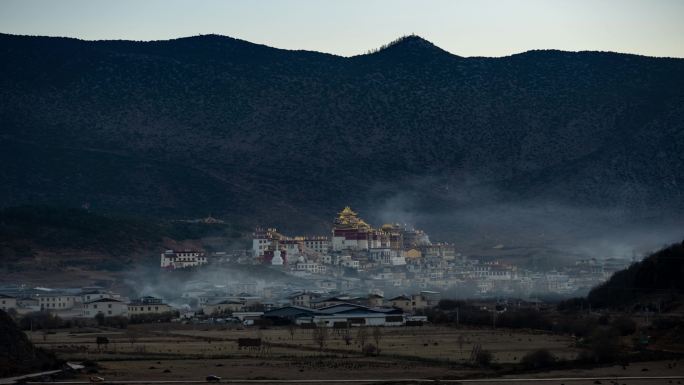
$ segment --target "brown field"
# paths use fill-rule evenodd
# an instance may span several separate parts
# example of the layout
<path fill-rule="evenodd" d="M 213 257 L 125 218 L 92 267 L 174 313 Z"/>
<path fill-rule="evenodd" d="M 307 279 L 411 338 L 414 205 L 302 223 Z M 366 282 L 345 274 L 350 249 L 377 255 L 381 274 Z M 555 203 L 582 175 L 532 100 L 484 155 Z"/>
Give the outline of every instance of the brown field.
<path fill-rule="evenodd" d="M 458 379 L 499 376 L 503 373 L 470 365 L 468 361 L 471 351 L 476 344 L 493 353 L 495 362 L 502 365 L 516 363 L 528 352 L 542 348 L 552 351 L 557 357 L 567 360 L 575 358 L 578 352 L 571 337 L 532 331 L 522 331 L 475 329 L 459 329 L 433 326 L 394 328 L 383 328 L 379 356 L 363 356 L 355 341 L 358 328 L 351 330 L 352 342 L 348 346 L 342 337 L 330 329 L 324 352 L 320 352 L 312 337 L 312 330 L 297 329 L 293 338 L 287 328 L 257 329 L 200 325 L 155 324 L 151 325 L 131 325 L 128 330 L 72 329 L 49 334 L 41 332 L 27 333 L 37 345 L 54 351 L 62 358 L 75 361 L 87 359 L 97 361 L 101 367 L 98 374 L 108 380 L 200 380 L 211 373 L 226 379 L 260 379 L 264 380 L 289 379 L 374 379 L 429 378 Z M 521 375 L 514 377 L 579 377 L 595 375 L 606 376 L 683 375 L 684 371 L 678 366 L 662 362 L 651 362 L 623 367 L 569 370 Z M 236 339 L 257 337 L 269 342 L 270 348 L 264 351 L 238 349 Z M 627 384 L 684 382 L 676 379 L 646 381 L 630 379 L 618 382 Z M 109 345 L 98 348 L 95 342 L 97 336 L 106 336 L 110 341 Z M 374 343 L 370 328 L 368 342 Z"/>

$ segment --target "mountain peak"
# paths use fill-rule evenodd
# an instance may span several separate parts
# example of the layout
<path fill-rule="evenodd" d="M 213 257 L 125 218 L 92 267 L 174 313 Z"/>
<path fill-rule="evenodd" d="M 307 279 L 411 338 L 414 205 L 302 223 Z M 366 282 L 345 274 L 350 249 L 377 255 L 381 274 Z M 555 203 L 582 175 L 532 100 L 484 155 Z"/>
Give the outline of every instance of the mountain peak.
<path fill-rule="evenodd" d="M 421 47 L 435 47 L 433 43 L 415 34 L 406 35 L 394 40 L 386 45 L 385 48 L 388 48 L 394 46 L 398 46 Z"/>
<path fill-rule="evenodd" d="M 366 55 L 376 55 L 380 54 L 387 55 L 394 55 L 410 57 L 431 57 L 432 55 L 451 54 L 434 45 L 433 43 L 415 34 L 411 34 L 396 39 L 374 50 L 369 51 Z"/>

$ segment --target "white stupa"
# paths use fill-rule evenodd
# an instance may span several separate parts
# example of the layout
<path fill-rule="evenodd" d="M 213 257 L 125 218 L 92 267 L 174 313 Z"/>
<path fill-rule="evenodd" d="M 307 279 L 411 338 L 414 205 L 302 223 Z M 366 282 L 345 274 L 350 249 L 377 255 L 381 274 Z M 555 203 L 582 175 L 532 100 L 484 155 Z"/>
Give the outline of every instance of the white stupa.
<path fill-rule="evenodd" d="M 271 264 L 275 266 L 282 266 L 284 262 L 283 258 L 281 256 L 281 251 L 279 250 L 275 250 L 274 253 L 274 255 L 271 261 Z"/>

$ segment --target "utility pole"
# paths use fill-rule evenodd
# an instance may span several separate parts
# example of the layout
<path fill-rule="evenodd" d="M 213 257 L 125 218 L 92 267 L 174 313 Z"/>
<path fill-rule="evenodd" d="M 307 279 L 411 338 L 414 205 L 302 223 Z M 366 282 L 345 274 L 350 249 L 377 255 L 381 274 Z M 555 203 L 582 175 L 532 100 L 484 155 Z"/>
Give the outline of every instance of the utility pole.
<path fill-rule="evenodd" d="M 459 308 L 460 307 L 456 307 L 456 319 L 457 327 L 461 326 L 460 325 Z"/>

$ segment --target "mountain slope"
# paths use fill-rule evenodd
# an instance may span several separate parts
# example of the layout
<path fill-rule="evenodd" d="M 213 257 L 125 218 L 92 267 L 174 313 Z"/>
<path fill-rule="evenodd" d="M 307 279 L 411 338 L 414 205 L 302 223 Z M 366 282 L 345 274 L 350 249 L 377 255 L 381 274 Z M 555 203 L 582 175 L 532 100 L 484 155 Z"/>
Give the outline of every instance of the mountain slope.
<path fill-rule="evenodd" d="M 628 268 L 614 274 L 608 281 L 592 290 L 587 297 L 592 306 L 609 307 L 654 303 L 666 301 L 679 300 L 684 292 L 684 283 L 681 278 L 684 274 L 684 241 L 663 249 L 649 256 L 642 261 L 634 264 Z"/>
<path fill-rule="evenodd" d="M 0 309 L 0 376 L 5 377 L 35 371 L 45 371 L 59 368 L 63 362 L 56 359 L 53 353 L 48 353 L 41 349 L 35 347 L 28 338 L 17 326 L 9 315 L 4 311 Z"/>
<path fill-rule="evenodd" d="M 415 36 L 406 37 L 374 53 L 346 58 L 312 52 L 281 50 L 215 35 L 156 42 L 98 41 L 0 35 L 0 117 L 1 171 L 0 200 L 7 205 L 31 203 L 92 204 L 93 208 L 174 216 L 211 212 L 250 224 L 261 222 L 295 227 L 291 223 L 306 223 L 304 231 L 319 228 L 344 204 L 354 204 L 375 220 L 387 220 L 398 201 L 401 209 L 438 214 L 471 207 L 538 202 L 622 211 L 638 217 L 677 217 L 683 208 L 684 161 L 684 60 L 595 52 L 534 51 L 502 58 L 464 58 L 452 55 Z"/>
<path fill-rule="evenodd" d="M 58 271 L 67 266 L 76 266 L 98 270 L 126 270 L 144 263 L 158 266 L 158 252 L 165 249 L 201 248 L 210 251 L 227 247 L 243 248 L 241 236 L 248 233 L 248 229 L 227 224 L 180 221 L 160 221 L 142 217 L 105 215 L 81 209 L 37 206 L 23 206 L 0 209 L 0 267 L 9 271 L 38 270 Z"/>

